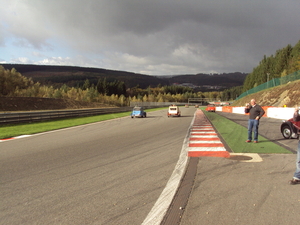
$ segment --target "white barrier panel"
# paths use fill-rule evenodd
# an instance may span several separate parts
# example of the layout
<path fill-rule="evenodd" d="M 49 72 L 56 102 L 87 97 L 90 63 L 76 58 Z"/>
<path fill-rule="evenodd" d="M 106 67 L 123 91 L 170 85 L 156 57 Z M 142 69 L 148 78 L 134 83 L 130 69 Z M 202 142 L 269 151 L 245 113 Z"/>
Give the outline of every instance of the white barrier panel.
<path fill-rule="evenodd" d="M 267 109 L 267 116 L 271 118 L 279 119 L 283 119 L 287 120 L 293 117 L 294 111 L 296 109 L 292 108 L 274 108 L 272 107 Z"/>
<path fill-rule="evenodd" d="M 233 107 L 232 109 L 232 113 L 245 114 L 245 107 Z"/>
<path fill-rule="evenodd" d="M 222 107 L 220 106 L 221 107 L 216 107 L 216 111 L 218 111 L 222 112 Z"/>
<path fill-rule="evenodd" d="M 271 107 L 267 109 L 266 114 L 267 117 L 277 119 L 287 120 L 292 118 L 294 113 L 294 108 L 290 108 L 286 107 L 287 108 L 279 107 Z M 245 111 L 245 107 L 232 107 L 232 113 L 241 114 L 245 114 L 244 109 Z M 216 107 L 216 111 L 222 111 L 222 107 Z"/>

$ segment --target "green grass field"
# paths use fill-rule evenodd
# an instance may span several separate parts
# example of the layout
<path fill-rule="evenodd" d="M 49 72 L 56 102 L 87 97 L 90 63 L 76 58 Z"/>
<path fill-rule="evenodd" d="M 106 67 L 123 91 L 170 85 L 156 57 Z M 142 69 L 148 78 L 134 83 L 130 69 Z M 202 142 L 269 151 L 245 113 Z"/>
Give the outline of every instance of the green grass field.
<path fill-rule="evenodd" d="M 131 111 L 127 112 L 101 115 L 87 117 L 75 118 L 64 119 L 53 121 L 39 122 L 27 124 L 8 125 L 4 125 L 0 126 L 0 139 L 9 138 L 24 135 L 28 135 L 38 133 L 70 127 L 98 122 L 113 119 L 128 116 L 130 115 Z M 149 112 L 159 110 L 164 108 L 156 108 L 152 109 L 148 109 L 145 111 Z"/>
<path fill-rule="evenodd" d="M 268 154 L 272 153 L 283 154 L 281 153 L 288 154 L 292 153 L 286 149 L 259 135 L 259 143 L 246 143 L 245 141 L 247 137 L 248 133 L 247 128 L 244 127 L 234 122 L 215 113 L 210 113 L 203 110 L 203 111 L 207 117 L 218 131 L 219 133 L 226 142 L 233 152 L 238 153 L 261 153 Z"/>
<path fill-rule="evenodd" d="M 238 153 L 292 153 L 284 148 L 260 136 L 259 137 L 260 142 L 258 144 L 252 143 L 245 143 L 245 137 L 247 137 L 247 130 L 246 128 L 227 119 L 215 113 L 208 113 L 202 108 L 203 111 L 222 137 L 226 142 L 233 152 Z M 41 122 L 28 124 L 12 125 L 0 126 L 0 139 L 2 139 L 24 135 L 28 135 L 48 131 L 86 124 L 107 120 L 128 116 L 130 115 L 130 112 L 122 112 L 124 113 L 119 113 L 87 117 L 77 118 L 65 119 L 54 121 Z M 147 112 L 149 112 L 162 109 L 163 108 L 158 108 L 154 109 L 147 109 Z"/>
<path fill-rule="evenodd" d="M 0 139 L 6 139 L 4 138 L 14 137 L 22 135 L 28 135 L 38 133 L 65 128 L 70 127 L 97 122 L 107 120 L 128 116 L 131 112 L 125 112 L 121 113 L 117 113 L 113 114 L 102 115 L 87 117 L 76 118 L 64 119 L 53 121 L 39 122 L 27 124 L 8 125 L 4 126 L 0 126 Z"/>

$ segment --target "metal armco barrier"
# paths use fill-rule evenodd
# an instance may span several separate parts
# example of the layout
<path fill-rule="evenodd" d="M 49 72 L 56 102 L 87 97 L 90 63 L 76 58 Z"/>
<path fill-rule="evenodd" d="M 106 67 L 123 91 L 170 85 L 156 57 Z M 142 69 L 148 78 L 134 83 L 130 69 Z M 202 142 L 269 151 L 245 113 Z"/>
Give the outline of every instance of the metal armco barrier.
<path fill-rule="evenodd" d="M 66 110 L 56 110 L 46 111 L 24 112 L 0 113 L 0 125 L 3 124 L 10 124 L 27 123 L 45 121 L 50 120 L 54 120 L 68 118 L 82 117 L 89 116 L 115 113 L 128 112 L 132 111 L 132 107 L 121 107 L 117 108 L 102 108 L 88 109 Z M 163 107 L 161 106 L 144 106 L 145 109 Z"/>
<path fill-rule="evenodd" d="M 26 123 L 44 121 L 49 120 L 53 120 L 65 118 L 83 117 L 88 116 L 99 115 L 104 114 L 117 113 L 130 111 L 133 109 L 130 107 L 122 107 L 118 108 L 105 108 L 89 109 L 67 110 L 44 111 L 28 112 L 22 112 L 4 113 L 0 113 L 0 124 L 9 124 Z"/>

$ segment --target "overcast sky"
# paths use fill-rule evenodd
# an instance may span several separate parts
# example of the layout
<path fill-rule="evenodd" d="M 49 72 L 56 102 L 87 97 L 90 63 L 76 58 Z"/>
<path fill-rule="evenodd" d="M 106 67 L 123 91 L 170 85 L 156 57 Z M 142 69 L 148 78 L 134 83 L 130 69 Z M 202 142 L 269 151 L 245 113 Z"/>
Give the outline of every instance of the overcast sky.
<path fill-rule="evenodd" d="M 0 63 L 38 64 L 45 65 L 68 65 L 119 70 L 150 75 L 171 75 L 204 73 L 251 72 L 259 63 L 264 55 L 269 56 L 290 43 L 293 47 L 300 39 L 300 0 L 294 0 L 46 0 L 0 0 Z"/>

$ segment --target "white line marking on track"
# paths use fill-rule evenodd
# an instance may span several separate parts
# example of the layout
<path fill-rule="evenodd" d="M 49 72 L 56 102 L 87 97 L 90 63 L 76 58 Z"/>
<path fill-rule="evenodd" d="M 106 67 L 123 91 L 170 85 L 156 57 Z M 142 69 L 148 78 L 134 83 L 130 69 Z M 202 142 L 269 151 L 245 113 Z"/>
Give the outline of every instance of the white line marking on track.
<path fill-rule="evenodd" d="M 223 143 L 220 141 L 191 141 L 188 143 Z"/>
<path fill-rule="evenodd" d="M 223 147 L 188 147 L 188 151 L 191 152 L 200 152 L 198 151 L 202 152 L 200 151 L 204 152 L 206 151 L 210 152 L 217 151 L 215 152 L 221 151 L 225 151 L 227 150 Z"/>
<path fill-rule="evenodd" d="M 216 135 L 210 135 L 206 136 L 202 135 L 191 135 L 191 138 L 197 137 L 206 138 L 214 138 L 219 136 Z"/>
<path fill-rule="evenodd" d="M 96 122 L 92 123 L 84 124 L 76 126 L 74 126 L 58 129 L 48 131 L 40 132 L 42 133 L 37 133 L 30 135 L 22 135 L 14 137 L 8 138 L 0 139 L 0 142 L 3 142 L 13 140 L 20 138 L 23 138 L 28 137 L 41 135 L 51 133 L 58 132 L 71 129 L 74 129 L 91 125 L 100 123 L 104 123 L 109 122 L 120 119 L 129 117 L 131 116 L 125 116 L 127 117 L 123 117 L 112 119 L 101 121 Z"/>
<path fill-rule="evenodd" d="M 149 213 L 143 222 L 142 225 L 160 225 L 175 195 L 185 171 L 188 161 L 188 155 L 187 153 L 190 131 L 194 122 L 196 112 L 192 121 L 189 128 L 186 136 L 183 142 L 183 144 L 179 159 L 167 184 L 166 186 L 159 197 Z"/>

